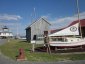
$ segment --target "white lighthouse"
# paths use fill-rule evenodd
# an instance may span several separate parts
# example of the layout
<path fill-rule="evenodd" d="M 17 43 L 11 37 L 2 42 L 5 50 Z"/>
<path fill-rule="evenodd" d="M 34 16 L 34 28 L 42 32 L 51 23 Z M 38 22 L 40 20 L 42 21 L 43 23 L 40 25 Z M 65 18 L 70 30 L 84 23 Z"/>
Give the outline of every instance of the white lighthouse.
<path fill-rule="evenodd" d="M 13 37 L 13 36 L 12 32 L 10 32 L 8 27 L 6 26 L 4 26 L 1 31 L 0 33 L 0 37 L 5 38 L 9 37 Z"/>

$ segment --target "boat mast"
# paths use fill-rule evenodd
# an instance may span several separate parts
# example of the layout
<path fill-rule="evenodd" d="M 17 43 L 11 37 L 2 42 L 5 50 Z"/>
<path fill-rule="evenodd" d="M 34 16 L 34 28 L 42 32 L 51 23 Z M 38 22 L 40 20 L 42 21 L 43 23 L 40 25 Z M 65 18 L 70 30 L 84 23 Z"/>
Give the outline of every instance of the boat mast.
<path fill-rule="evenodd" d="M 80 35 L 82 39 L 82 34 L 81 25 L 79 13 L 80 12 L 79 9 L 79 1 L 77 0 L 77 7 L 78 19 L 79 23 Z"/>

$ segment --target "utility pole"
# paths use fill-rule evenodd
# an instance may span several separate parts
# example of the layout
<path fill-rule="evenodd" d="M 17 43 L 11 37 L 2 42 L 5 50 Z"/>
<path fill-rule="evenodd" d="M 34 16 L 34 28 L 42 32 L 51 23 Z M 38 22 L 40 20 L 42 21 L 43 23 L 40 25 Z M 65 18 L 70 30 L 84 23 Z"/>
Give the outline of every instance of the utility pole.
<path fill-rule="evenodd" d="M 35 44 L 36 40 L 33 40 L 31 41 L 32 45 L 32 52 L 36 51 L 35 50 Z M 34 10 L 34 17 L 33 19 L 34 21 L 36 16 L 35 11 L 35 7 Z M 36 26 L 35 25 L 35 27 L 36 27 Z M 34 38 L 34 35 L 33 36 Z"/>

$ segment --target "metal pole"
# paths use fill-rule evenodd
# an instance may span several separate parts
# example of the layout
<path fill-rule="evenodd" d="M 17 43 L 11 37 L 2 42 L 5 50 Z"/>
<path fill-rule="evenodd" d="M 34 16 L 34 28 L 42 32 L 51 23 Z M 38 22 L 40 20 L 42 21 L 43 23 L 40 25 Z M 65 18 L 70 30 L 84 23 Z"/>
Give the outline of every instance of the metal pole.
<path fill-rule="evenodd" d="M 17 24 L 17 38 L 18 36 L 18 22 Z"/>
<path fill-rule="evenodd" d="M 34 12 L 33 16 L 34 14 L 33 22 L 36 18 L 36 9 L 34 7 L 34 11 L 33 14 Z"/>
<path fill-rule="evenodd" d="M 35 50 L 35 44 L 33 42 L 32 47 L 32 52 L 36 51 Z"/>
<path fill-rule="evenodd" d="M 17 22 L 16 28 L 17 30 L 17 36 L 16 34 L 17 38 L 21 37 L 19 35 L 19 25 L 21 25 Z"/>
<path fill-rule="evenodd" d="M 81 25 L 80 21 L 79 10 L 80 12 L 79 7 L 79 1 L 77 0 L 77 6 L 78 18 L 79 23 L 80 35 L 82 39 L 82 34 Z"/>

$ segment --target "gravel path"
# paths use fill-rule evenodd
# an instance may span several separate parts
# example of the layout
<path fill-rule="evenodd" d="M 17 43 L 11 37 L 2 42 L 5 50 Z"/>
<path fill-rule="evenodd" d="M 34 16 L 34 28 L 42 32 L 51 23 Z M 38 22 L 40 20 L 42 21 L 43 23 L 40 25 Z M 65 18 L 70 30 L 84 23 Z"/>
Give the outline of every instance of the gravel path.
<path fill-rule="evenodd" d="M 5 44 L 7 40 L 5 39 L 0 39 L 0 45 L 1 45 Z"/>

